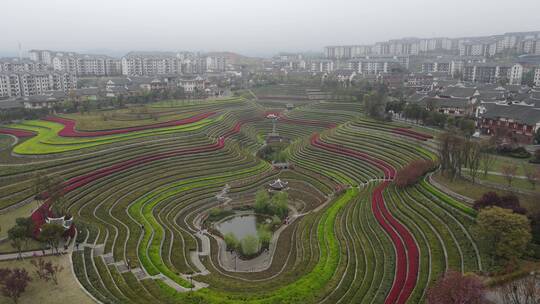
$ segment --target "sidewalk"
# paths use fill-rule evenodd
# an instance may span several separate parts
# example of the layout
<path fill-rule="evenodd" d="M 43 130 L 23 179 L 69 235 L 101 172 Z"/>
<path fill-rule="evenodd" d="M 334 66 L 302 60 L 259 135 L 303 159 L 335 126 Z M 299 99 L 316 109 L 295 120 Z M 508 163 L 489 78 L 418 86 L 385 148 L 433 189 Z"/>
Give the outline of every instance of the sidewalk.
<path fill-rule="evenodd" d="M 51 256 L 56 254 L 50 249 L 46 249 L 45 251 L 45 255 L 44 255 L 42 250 L 26 251 L 22 252 L 21 255 L 23 259 L 28 258 L 40 257 L 47 256 Z M 19 256 L 19 254 L 15 252 L 16 253 L 12 253 L 0 254 L 0 261 L 11 260 L 16 260 Z M 64 249 L 63 245 L 59 247 L 59 251 L 61 255 L 72 253 L 75 241 L 72 241 L 67 250 L 64 250 Z"/>

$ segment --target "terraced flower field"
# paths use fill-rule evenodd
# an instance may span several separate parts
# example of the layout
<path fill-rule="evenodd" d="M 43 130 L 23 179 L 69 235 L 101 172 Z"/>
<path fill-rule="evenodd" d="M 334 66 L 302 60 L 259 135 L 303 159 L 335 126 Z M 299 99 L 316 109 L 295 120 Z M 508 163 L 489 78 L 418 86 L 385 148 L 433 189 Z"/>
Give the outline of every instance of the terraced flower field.
<path fill-rule="evenodd" d="M 392 181 L 398 169 L 417 159 L 436 159 L 431 136 L 396 123 L 375 122 L 363 116 L 361 104 L 307 101 L 293 110 L 267 108 L 268 104 L 240 98 L 197 103 L 164 102 L 152 105 L 167 115 L 185 115 L 183 119 L 103 130 L 79 130 L 76 118 L 56 117 L 10 125 L 0 131 L 22 140 L 12 149 L 12 156 L 2 160 L 0 175 L 0 209 L 12 208 L 31 201 L 32 172 L 39 170 L 60 174 L 65 180 L 66 198 L 64 208 L 74 215 L 84 241 L 72 255 L 74 272 L 81 286 L 99 303 L 423 303 L 430 283 L 448 269 L 466 272 L 482 270 L 482 255 L 470 231 L 476 213 L 472 208 L 448 196 L 425 180 L 409 188 L 397 188 Z M 235 272 L 221 264 L 219 240 L 201 228 L 201 221 L 211 209 L 222 203 L 215 197 L 227 185 L 232 203 L 243 204 L 253 202 L 255 193 L 277 178 L 289 181 L 289 198 L 296 203 L 294 212 L 281 231 L 272 250 L 267 253 L 268 267 Z M 285 150 L 293 169 L 279 170 L 255 155 L 274 126 L 266 116 L 271 113 L 279 116 L 275 129 L 289 144 Z M 11 164 L 10 158 L 28 158 L 28 163 Z"/>

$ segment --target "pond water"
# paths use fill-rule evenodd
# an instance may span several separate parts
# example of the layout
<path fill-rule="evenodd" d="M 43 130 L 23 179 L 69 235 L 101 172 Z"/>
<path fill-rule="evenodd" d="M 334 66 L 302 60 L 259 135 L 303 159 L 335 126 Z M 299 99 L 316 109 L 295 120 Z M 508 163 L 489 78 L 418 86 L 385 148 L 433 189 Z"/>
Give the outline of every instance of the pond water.
<path fill-rule="evenodd" d="M 216 229 L 223 235 L 231 233 L 239 240 L 243 239 L 245 236 L 250 235 L 257 236 L 257 216 L 253 215 L 243 215 L 237 216 L 231 218 L 216 225 Z"/>

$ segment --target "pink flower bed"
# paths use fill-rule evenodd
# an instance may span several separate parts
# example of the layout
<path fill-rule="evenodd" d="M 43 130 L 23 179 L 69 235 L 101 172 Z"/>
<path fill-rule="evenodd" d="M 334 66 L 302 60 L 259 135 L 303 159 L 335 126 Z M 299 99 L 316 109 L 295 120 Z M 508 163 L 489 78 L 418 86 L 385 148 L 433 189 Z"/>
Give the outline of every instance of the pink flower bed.
<path fill-rule="evenodd" d="M 20 138 L 31 137 L 35 135 L 33 132 L 22 130 L 13 129 L 1 128 L 0 130 L 0 134 L 12 135 L 17 137 Z"/>
<path fill-rule="evenodd" d="M 64 137 L 92 137 L 127 133 L 137 131 L 159 128 L 169 127 L 183 125 L 197 122 L 216 114 L 216 112 L 209 112 L 200 114 L 187 118 L 179 120 L 170 121 L 159 123 L 141 126 L 117 129 L 94 131 L 76 131 L 76 121 L 69 119 L 53 116 L 49 116 L 43 120 L 59 123 L 64 125 L 64 128 L 60 131 L 58 135 Z"/>
<path fill-rule="evenodd" d="M 409 129 L 403 128 L 396 128 L 392 129 L 392 132 L 396 134 L 406 136 L 419 140 L 425 141 L 434 137 L 430 135 L 418 132 Z"/>
<path fill-rule="evenodd" d="M 385 304 L 396 303 L 406 303 L 406 302 L 414 290 L 417 280 L 419 265 L 419 250 L 414 238 L 407 228 L 394 218 L 387 208 L 382 194 L 390 181 L 385 181 L 373 191 L 372 200 L 372 210 L 377 221 L 390 237 L 395 248 L 396 262 L 395 277 L 391 288 L 385 300 Z M 391 165 L 383 161 L 361 152 L 346 148 L 342 146 L 322 142 L 317 133 L 311 137 L 311 144 L 316 147 L 329 151 L 353 157 L 365 161 L 382 170 L 386 179 L 394 179 L 396 171 Z"/>

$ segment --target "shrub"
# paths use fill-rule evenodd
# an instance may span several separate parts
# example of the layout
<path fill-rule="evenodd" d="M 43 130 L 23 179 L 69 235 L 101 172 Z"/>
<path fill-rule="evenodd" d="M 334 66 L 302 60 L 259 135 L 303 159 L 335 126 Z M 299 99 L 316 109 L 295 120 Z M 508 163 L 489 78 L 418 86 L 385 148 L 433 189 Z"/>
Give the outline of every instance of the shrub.
<path fill-rule="evenodd" d="M 497 147 L 497 151 L 499 154 L 515 158 L 528 158 L 532 155 L 523 147 L 520 147 L 514 148 L 510 145 L 500 145 Z"/>
<path fill-rule="evenodd" d="M 474 275 L 463 275 L 459 272 L 451 270 L 442 275 L 427 292 L 427 304 L 443 304 L 466 303 L 483 303 L 485 289 L 484 285 L 480 279 Z"/>
<path fill-rule="evenodd" d="M 529 161 L 529 162 L 534 163 L 540 163 L 540 149 L 536 149 L 534 154 L 534 158 Z"/>
<path fill-rule="evenodd" d="M 516 213 L 522 214 L 526 214 L 526 209 L 520 206 L 520 202 L 518 197 L 511 193 L 500 197 L 497 193 L 491 191 L 483 194 L 483 196 L 478 200 L 476 200 L 473 207 L 477 210 L 488 207 L 498 207 L 511 210 Z"/>
<path fill-rule="evenodd" d="M 397 172 L 396 176 L 394 181 L 398 187 L 405 187 L 413 185 L 417 183 L 423 175 L 432 170 L 435 166 L 433 161 L 429 160 L 415 160 Z"/>

